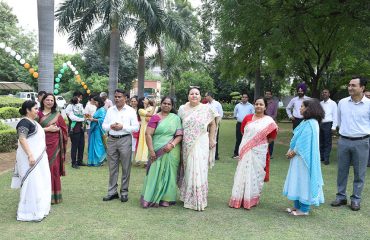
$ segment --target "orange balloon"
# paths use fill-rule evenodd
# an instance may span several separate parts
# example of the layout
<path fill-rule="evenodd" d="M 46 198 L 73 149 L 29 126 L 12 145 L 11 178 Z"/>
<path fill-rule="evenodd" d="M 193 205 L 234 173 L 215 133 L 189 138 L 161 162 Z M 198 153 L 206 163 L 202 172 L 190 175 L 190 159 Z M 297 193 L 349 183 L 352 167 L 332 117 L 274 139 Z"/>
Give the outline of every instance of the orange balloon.
<path fill-rule="evenodd" d="M 88 95 L 89 94 L 92 92 L 89 90 L 86 91 Z"/>
<path fill-rule="evenodd" d="M 76 75 L 76 78 L 79 79 L 80 79 L 80 75 Z"/>
<path fill-rule="evenodd" d="M 29 69 L 30 68 L 30 64 L 29 63 L 25 63 L 24 66 L 24 68 Z"/>
<path fill-rule="evenodd" d="M 33 75 L 34 78 L 38 78 L 39 74 L 36 72 L 34 72 Z"/>
<path fill-rule="evenodd" d="M 83 85 L 83 88 L 86 89 L 88 88 L 87 85 Z"/>
<path fill-rule="evenodd" d="M 79 83 L 81 83 L 81 79 L 79 79 L 75 80 Z"/>
<path fill-rule="evenodd" d="M 85 82 L 81 82 L 81 85 L 84 86 L 85 84 Z"/>
<path fill-rule="evenodd" d="M 32 68 L 30 68 L 29 71 L 30 74 L 32 74 L 36 71 Z"/>

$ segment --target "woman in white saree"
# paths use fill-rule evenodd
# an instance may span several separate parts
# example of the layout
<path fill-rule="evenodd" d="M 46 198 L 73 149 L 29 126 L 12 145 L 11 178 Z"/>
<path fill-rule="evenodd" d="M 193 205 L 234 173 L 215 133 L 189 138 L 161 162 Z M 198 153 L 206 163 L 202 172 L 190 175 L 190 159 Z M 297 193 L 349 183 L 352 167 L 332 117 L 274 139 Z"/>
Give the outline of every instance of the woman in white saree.
<path fill-rule="evenodd" d="M 17 221 L 40 221 L 49 214 L 51 202 L 51 179 L 48 158 L 46 152 L 45 133 L 42 127 L 34 120 L 37 115 L 37 106 L 36 102 L 30 100 L 23 103 L 20 113 L 25 116 L 17 125 L 17 132 L 19 140 L 19 144 L 16 155 L 16 163 L 11 185 L 12 188 L 21 188 L 20 193 L 20 198 L 17 213 Z"/>
<path fill-rule="evenodd" d="M 238 208 L 242 207 L 248 209 L 255 206 L 259 203 L 260 196 L 264 182 L 269 180 L 269 162 L 270 158 L 268 150 L 268 146 L 269 142 L 276 138 L 277 132 L 277 126 L 274 120 L 270 116 L 264 115 L 267 105 L 266 99 L 261 98 L 257 98 L 255 102 L 255 114 L 246 115 L 242 123 L 241 128 L 243 135 L 242 141 L 239 148 L 239 160 L 234 179 L 234 184 L 232 190 L 232 195 L 229 202 L 229 206 L 233 208 Z"/>
<path fill-rule="evenodd" d="M 184 132 L 182 144 L 182 155 L 184 174 L 183 178 L 180 182 L 180 200 L 184 202 L 184 207 L 187 208 L 199 211 L 203 211 L 207 205 L 208 187 L 208 168 L 213 166 L 214 162 L 214 157 L 215 155 L 210 152 L 216 147 L 215 137 L 216 129 L 216 123 L 215 119 L 219 115 L 209 105 L 200 103 L 201 98 L 199 89 L 195 87 L 192 87 L 189 92 L 188 98 L 189 102 L 181 106 L 178 113 L 182 121 Z"/>

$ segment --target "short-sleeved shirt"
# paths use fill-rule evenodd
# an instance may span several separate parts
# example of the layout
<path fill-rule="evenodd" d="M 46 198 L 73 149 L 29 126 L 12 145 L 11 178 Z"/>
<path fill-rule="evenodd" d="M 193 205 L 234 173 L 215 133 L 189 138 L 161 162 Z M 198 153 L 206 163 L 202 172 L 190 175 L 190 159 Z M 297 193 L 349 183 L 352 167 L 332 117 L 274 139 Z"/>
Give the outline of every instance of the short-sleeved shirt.
<path fill-rule="evenodd" d="M 18 138 L 22 137 L 27 138 L 31 136 L 36 133 L 36 125 L 29 120 L 25 118 L 22 118 L 18 123 L 16 127 Z"/>

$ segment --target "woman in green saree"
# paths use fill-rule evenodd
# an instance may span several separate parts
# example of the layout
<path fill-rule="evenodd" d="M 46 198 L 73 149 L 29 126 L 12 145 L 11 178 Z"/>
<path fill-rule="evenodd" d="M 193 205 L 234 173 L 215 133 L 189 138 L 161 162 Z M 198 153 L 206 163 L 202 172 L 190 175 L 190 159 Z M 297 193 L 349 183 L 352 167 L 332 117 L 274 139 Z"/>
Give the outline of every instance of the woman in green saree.
<path fill-rule="evenodd" d="M 146 130 L 146 141 L 148 146 L 150 157 L 147 168 L 147 174 L 144 180 L 141 199 L 141 204 L 143 208 L 163 206 L 167 207 L 176 203 L 177 187 L 177 176 L 180 159 L 180 143 L 182 139 L 183 132 L 180 118 L 175 113 L 173 106 L 173 100 L 169 97 L 164 97 L 161 101 L 161 106 L 159 112 L 151 117 Z"/>

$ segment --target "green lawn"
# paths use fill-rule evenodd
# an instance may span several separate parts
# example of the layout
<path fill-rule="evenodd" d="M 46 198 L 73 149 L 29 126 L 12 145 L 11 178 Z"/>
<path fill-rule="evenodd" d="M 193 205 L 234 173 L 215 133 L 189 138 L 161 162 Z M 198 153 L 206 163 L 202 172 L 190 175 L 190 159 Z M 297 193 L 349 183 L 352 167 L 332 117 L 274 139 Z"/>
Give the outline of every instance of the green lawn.
<path fill-rule="evenodd" d="M 0 175 L 0 239 L 161 239 L 341 239 L 370 239 L 370 183 L 366 184 L 363 194 L 362 209 L 355 213 L 347 207 L 333 208 L 328 204 L 335 198 L 336 188 L 336 165 L 335 148 L 332 153 L 331 164 L 323 167 L 323 172 L 325 184 L 324 189 L 326 203 L 314 209 L 309 217 L 293 217 L 284 212 L 285 208 L 291 206 L 290 202 L 281 194 L 289 162 L 284 156 L 288 146 L 291 124 L 280 124 L 280 130 L 271 165 L 271 171 L 270 182 L 264 185 L 261 202 L 256 208 L 249 210 L 229 208 L 227 204 L 231 193 L 234 173 L 237 162 L 231 158 L 235 140 L 235 121 L 225 120 L 222 124 L 220 135 L 220 159 L 209 173 L 209 205 L 203 213 L 183 208 L 180 201 L 176 206 L 165 208 L 142 209 L 139 204 L 139 199 L 145 170 L 137 167 L 132 167 L 129 197 L 129 201 L 124 204 L 117 200 L 103 203 L 102 198 L 106 193 L 108 176 L 108 167 L 94 168 L 83 167 L 79 170 L 72 169 L 68 164 L 67 176 L 63 178 L 63 192 L 64 202 L 59 205 L 53 206 L 50 215 L 40 223 L 24 223 L 15 221 L 19 192 L 10 189 L 10 181 L 11 173 Z M 351 171 L 349 183 L 354 179 Z M 348 188 L 352 193 L 352 184 L 348 184 Z"/>

